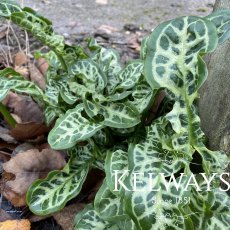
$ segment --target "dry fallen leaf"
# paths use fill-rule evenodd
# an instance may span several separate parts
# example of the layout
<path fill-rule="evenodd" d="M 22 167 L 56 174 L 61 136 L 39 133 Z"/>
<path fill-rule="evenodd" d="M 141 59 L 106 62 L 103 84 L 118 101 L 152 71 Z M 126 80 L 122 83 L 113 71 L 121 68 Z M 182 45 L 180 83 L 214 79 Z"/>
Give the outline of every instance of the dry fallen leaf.
<path fill-rule="evenodd" d="M 18 95 L 12 92 L 9 92 L 7 96 L 3 101 L 3 104 L 9 109 L 11 113 L 16 114 L 21 119 L 22 123 L 26 122 L 30 122 L 43 123 L 44 119 L 43 114 L 41 109 L 31 98 L 31 97 L 23 95 Z"/>
<path fill-rule="evenodd" d="M 65 230 L 71 230 L 75 227 L 73 226 L 74 222 L 74 218 L 76 214 L 82 210 L 85 206 L 85 204 L 79 203 L 75 204 L 72 204 L 68 206 L 67 206 L 62 210 L 61 211 L 54 214 L 53 216 L 54 218 L 61 227 Z"/>
<path fill-rule="evenodd" d="M 25 79 L 29 80 L 29 69 L 27 67 L 23 66 L 16 66 L 15 65 L 14 70 L 24 77 Z"/>
<path fill-rule="evenodd" d="M 10 130 L 2 127 L 0 125 L 0 139 L 1 139 L 8 143 L 17 143 L 17 142 L 10 134 Z"/>
<path fill-rule="evenodd" d="M 16 125 L 12 130 L 11 128 L 10 134 L 12 137 L 19 141 L 26 141 L 26 140 L 30 141 L 33 139 L 38 139 L 39 142 L 40 138 L 39 137 L 44 135 L 49 132 L 49 130 L 45 125 L 40 123 L 29 122 L 27 123 L 16 124 Z M 42 138 L 41 139 L 42 141 Z"/>
<path fill-rule="evenodd" d="M 26 54 L 22 51 L 19 51 L 15 56 L 14 61 L 14 65 L 17 66 L 21 66 L 27 64 L 28 59 L 27 58 Z"/>
<path fill-rule="evenodd" d="M 46 85 L 44 76 L 43 75 L 35 65 L 31 63 L 29 63 L 29 64 L 30 80 L 34 82 L 36 84 L 42 89 L 45 89 L 45 85 Z"/>
<path fill-rule="evenodd" d="M 29 71 L 27 66 L 28 60 L 27 56 L 26 55 L 23 51 L 20 51 L 15 55 L 14 60 L 14 69 L 27 79 L 28 79 L 29 75 Z"/>
<path fill-rule="evenodd" d="M 38 149 L 31 149 L 24 152 L 19 152 L 16 156 L 11 158 L 11 160 L 3 164 L 3 168 L 5 171 L 3 174 L 3 179 L 4 183 L 3 190 L 2 194 L 16 207 L 26 205 L 25 195 L 28 189 L 32 182 L 40 178 L 44 178 L 50 171 L 62 169 L 66 163 L 64 159 L 60 153 L 51 149 L 44 149 L 40 153 Z M 13 180 L 11 175 L 14 175 L 15 177 Z"/>
<path fill-rule="evenodd" d="M 20 219 L 22 220 L 8 220 L 0 223 L 0 230 L 30 230 L 30 225 L 31 227 L 29 220 L 25 219 Z"/>
<path fill-rule="evenodd" d="M 107 25 L 102 25 L 97 29 L 100 30 L 108 34 L 113 34 L 111 33 L 116 32 L 119 30 L 117 28 Z"/>
<path fill-rule="evenodd" d="M 38 58 L 37 63 L 37 64 L 39 70 L 43 75 L 44 77 L 46 73 L 49 66 L 47 62 L 44 58 Z"/>
<path fill-rule="evenodd" d="M 128 40 L 128 47 L 132 48 L 133 49 L 138 52 L 140 51 L 141 47 L 141 45 L 139 41 L 137 36 L 134 34 L 133 36 L 132 34 Z"/>

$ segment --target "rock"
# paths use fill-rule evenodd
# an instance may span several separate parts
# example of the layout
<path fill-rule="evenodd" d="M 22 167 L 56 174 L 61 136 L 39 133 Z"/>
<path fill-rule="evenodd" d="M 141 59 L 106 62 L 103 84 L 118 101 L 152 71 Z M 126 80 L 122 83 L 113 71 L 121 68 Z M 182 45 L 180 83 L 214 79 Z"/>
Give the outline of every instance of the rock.
<path fill-rule="evenodd" d="M 136 25 L 132 24 L 127 24 L 125 25 L 124 26 L 124 30 L 132 32 L 135 32 L 140 30 L 140 27 Z"/>
<path fill-rule="evenodd" d="M 214 150 L 224 150 L 230 153 L 230 141 L 227 140 L 229 136 L 230 126 L 230 96 L 229 92 L 230 86 L 230 67 L 229 63 L 230 57 L 230 41 L 228 40 L 217 48 L 216 51 L 209 56 L 206 61 L 208 66 L 209 74 L 208 78 L 200 90 L 200 98 L 198 102 L 199 112 L 201 120 L 201 126 L 203 130 L 208 138 L 209 142 L 209 147 Z M 230 2 L 227 0 L 216 0 L 215 9 L 230 9 Z"/>

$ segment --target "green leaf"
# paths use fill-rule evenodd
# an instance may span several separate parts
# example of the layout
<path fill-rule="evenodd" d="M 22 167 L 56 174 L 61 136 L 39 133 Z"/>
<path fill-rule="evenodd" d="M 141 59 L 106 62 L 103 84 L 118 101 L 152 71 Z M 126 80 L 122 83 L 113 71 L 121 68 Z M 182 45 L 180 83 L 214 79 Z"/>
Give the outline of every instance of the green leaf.
<path fill-rule="evenodd" d="M 106 93 L 109 95 L 113 94 L 114 92 L 115 87 L 119 84 L 119 80 L 118 76 L 119 72 L 120 74 L 121 68 L 119 61 L 119 56 L 117 52 L 115 50 L 111 49 L 100 48 L 96 54 L 92 57 L 95 62 L 97 62 L 101 69 L 105 74 L 107 79 Z"/>
<path fill-rule="evenodd" d="M 69 104 L 72 105 L 75 103 L 76 103 L 76 101 L 80 99 L 80 98 L 72 94 L 69 88 L 69 86 L 66 80 L 63 80 L 58 82 L 60 93 L 61 96 L 64 101 Z M 66 77 L 67 79 L 67 76 Z"/>
<path fill-rule="evenodd" d="M 57 71 L 57 70 L 62 68 L 61 64 L 58 58 L 58 57 L 55 52 L 51 50 L 52 51 L 50 51 L 46 53 L 36 52 L 34 55 L 34 56 L 37 60 L 39 58 L 43 58 L 48 62 L 49 68 L 51 68 Z M 49 69 L 48 70 L 49 72 Z"/>
<path fill-rule="evenodd" d="M 161 24 L 151 34 L 147 43 L 147 51 L 144 69 L 144 71 L 147 81 L 151 86 L 153 88 L 159 88 L 159 86 L 170 90 L 174 95 L 174 97 L 180 97 L 183 92 L 190 97 L 186 99 L 192 102 L 196 96 L 196 91 L 200 86 L 200 80 L 206 77 L 207 72 L 202 69 L 203 75 L 199 75 L 196 70 L 199 70 L 200 59 L 199 58 L 199 53 L 206 53 L 211 52 L 217 47 L 218 38 L 214 24 L 207 20 L 193 16 L 181 17 Z M 200 68 L 206 68 L 203 64 Z"/>
<path fill-rule="evenodd" d="M 107 145 L 111 144 L 112 140 L 113 142 L 110 132 L 106 129 L 102 129 L 98 131 L 97 132 L 93 137 L 94 140 L 96 144 L 103 146 L 107 146 Z"/>
<path fill-rule="evenodd" d="M 169 182 L 169 189 L 166 189 L 161 173 L 166 177 L 169 177 L 184 167 L 186 167 L 187 162 L 191 161 L 191 157 L 187 156 L 187 153 L 179 152 L 172 149 L 167 139 L 170 139 L 170 130 L 165 119 L 160 118 L 147 128 L 147 136 L 143 140 L 136 144 L 132 144 L 129 149 L 128 162 L 128 167 L 130 171 L 128 175 L 129 177 L 125 182 L 125 184 L 130 191 L 126 190 L 125 197 L 126 211 L 134 221 L 138 229 L 148 230 L 149 229 L 167 229 L 166 226 L 173 229 L 185 229 L 186 221 L 178 222 L 178 218 L 183 218 L 183 214 L 176 200 L 185 196 L 186 195 L 183 191 L 184 178 L 180 183 L 182 187 L 177 192 L 173 183 Z M 142 179 L 137 179 L 137 183 L 135 183 L 134 173 L 141 173 L 137 175 Z M 166 200 L 171 200 L 171 203 L 163 202 Z M 172 218 L 174 213 L 176 218 Z M 152 176 L 152 179 L 149 175 L 149 172 Z"/>
<path fill-rule="evenodd" d="M 141 61 L 134 61 L 130 63 L 121 71 L 121 73 L 117 76 L 119 77 L 121 82 L 120 84 L 116 86 L 116 90 L 123 89 L 127 90 L 132 88 L 139 82 L 142 75 L 143 69 L 143 62 Z"/>
<path fill-rule="evenodd" d="M 199 181 L 199 186 L 202 191 L 196 191 L 193 187 L 192 189 L 190 198 L 189 209 L 187 209 L 187 213 L 192 219 L 196 229 L 213 229 L 220 230 L 225 229 L 229 225 L 230 221 L 230 199 L 229 195 L 225 192 L 220 190 L 221 186 L 215 188 L 211 185 L 211 191 L 207 191 L 207 186 L 205 180 L 199 180 L 199 177 L 197 177 L 197 181 Z"/>
<path fill-rule="evenodd" d="M 73 109 L 68 110 L 65 115 L 59 118 L 56 122 L 54 127 L 50 132 L 48 137 L 48 141 L 50 145 L 53 149 L 65 149 L 73 147 L 77 142 L 83 141 L 94 135 L 96 132 L 104 127 L 102 124 L 91 121 L 82 116 L 83 108 L 84 110 L 83 104 L 79 104 Z"/>
<path fill-rule="evenodd" d="M 131 92 L 133 91 L 126 91 L 119 93 L 117 92 L 114 94 L 107 97 L 108 102 L 109 100 L 114 102 L 115 101 L 120 101 L 126 98 L 133 93 Z"/>
<path fill-rule="evenodd" d="M 93 117 L 98 115 L 102 115 L 103 118 L 99 121 L 106 126 L 117 128 L 129 128 L 133 127 L 139 123 L 140 121 L 140 116 L 138 112 L 135 107 L 130 104 L 132 103 L 121 103 L 103 102 L 103 105 L 95 102 L 87 101 L 89 100 L 84 100 L 84 106 L 87 113 L 90 117 Z"/>
<path fill-rule="evenodd" d="M 128 170 L 128 153 L 125 151 L 121 149 L 118 149 L 114 151 L 109 151 L 106 157 L 105 165 L 106 179 L 107 185 L 111 192 L 118 196 L 120 196 L 124 195 L 125 191 L 124 187 L 120 186 L 116 189 L 115 190 L 116 172 L 124 172 Z M 124 176 L 122 180 L 123 183 L 127 177 Z"/>
<path fill-rule="evenodd" d="M 227 40 L 230 36 L 230 14 L 229 10 L 219 10 L 221 11 L 217 11 L 211 14 L 204 18 L 212 22 L 216 27 L 219 39 L 219 44 L 220 44 Z"/>
<path fill-rule="evenodd" d="M 25 93 L 37 99 L 42 100 L 43 96 L 44 96 L 43 92 L 37 85 L 30 81 L 25 80 L 21 75 L 13 70 L 14 69 L 8 68 L 4 68 L 6 69 L 0 71 L 0 89 L 1 91 L 0 96 L 0 100 L 3 100 L 9 91 L 11 90 L 17 93 Z"/>
<path fill-rule="evenodd" d="M 58 53 L 62 53 L 64 48 L 64 40 L 63 36 L 57 35 L 54 34 L 52 27 L 52 23 L 46 19 L 38 15 L 36 12 L 29 8 L 24 8 L 22 11 L 18 12 L 13 12 L 10 16 L 10 18 L 13 22 L 26 30 L 31 33 L 44 44 L 45 44 L 50 48 L 56 52 Z"/>
<path fill-rule="evenodd" d="M 141 60 L 145 60 L 147 51 L 147 45 L 149 38 L 149 36 L 148 36 L 144 38 L 143 39 L 141 42 L 141 47 L 140 56 Z"/>
<path fill-rule="evenodd" d="M 135 107 L 128 103 L 103 103 L 103 105 L 98 105 L 99 110 L 98 113 L 102 115 L 104 118 L 103 124 L 110 127 L 119 128 L 129 128 L 133 127 L 139 123 L 140 123 L 140 116 L 138 112 Z"/>
<path fill-rule="evenodd" d="M 144 113 L 152 104 L 155 98 L 157 91 L 158 90 L 152 90 L 150 86 L 145 82 L 140 82 L 139 85 L 138 83 L 134 89 L 133 88 L 131 100 L 128 101 L 137 109 L 140 114 Z"/>
<path fill-rule="evenodd" d="M 89 59 L 85 60 L 80 60 L 71 66 L 70 65 L 69 72 L 72 74 L 79 80 L 77 81 L 82 81 L 82 84 L 89 89 L 89 90 L 98 92 L 98 93 L 102 92 L 105 87 L 107 83 L 107 80 L 103 72 L 100 68 L 97 63 Z"/>
<path fill-rule="evenodd" d="M 12 13 L 17 12 L 18 12 L 22 11 L 19 5 L 14 2 L 16 1 L 5 0 L 1 0 L 0 5 L 0 16 L 2 16 L 8 18 L 10 17 Z"/>
<path fill-rule="evenodd" d="M 117 227 L 113 226 L 113 224 L 103 220 L 100 216 L 94 209 L 92 204 L 88 204 L 83 211 L 76 215 L 74 222 L 74 230 L 106 230 L 119 230 Z"/>
<path fill-rule="evenodd" d="M 31 211 L 38 215 L 47 215 L 51 213 L 56 212 L 62 209 L 68 201 L 78 195 L 86 178 L 89 168 L 89 162 L 79 160 L 77 156 L 73 154 L 70 159 L 68 163 L 63 170 L 59 171 L 53 171 L 44 179 L 38 180 L 31 185 L 27 193 L 27 202 Z"/>
<path fill-rule="evenodd" d="M 117 221 L 129 218 L 127 214 L 124 212 L 123 199 L 123 198 L 117 196 L 111 192 L 107 185 L 105 179 L 102 185 L 97 193 L 94 201 L 94 205 L 95 211 L 99 213 L 101 218 L 104 220 L 109 221 Z"/>
<path fill-rule="evenodd" d="M 184 151 L 192 155 L 195 149 L 200 153 L 205 161 L 204 163 L 206 172 L 209 173 L 208 168 L 213 168 L 217 162 L 217 158 L 212 154 L 207 154 L 203 147 L 203 139 L 204 135 L 200 127 L 200 121 L 196 109 L 192 104 L 197 97 L 197 92 L 207 77 L 207 68 L 201 57 L 204 54 L 212 51 L 217 47 L 218 39 L 216 28 L 214 24 L 208 20 L 197 17 L 181 17 L 162 24 L 156 28 L 150 36 L 147 45 L 147 51 L 144 69 L 145 75 L 148 82 L 152 88 L 164 88 L 170 97 L 174 102 L 173 109 L 164 117 L 171 123 L 172 127 L 175 132 L 172 136 L 172 142 L 174 150 Z M 226 165 L 218 164 L 222 170 Z"/>

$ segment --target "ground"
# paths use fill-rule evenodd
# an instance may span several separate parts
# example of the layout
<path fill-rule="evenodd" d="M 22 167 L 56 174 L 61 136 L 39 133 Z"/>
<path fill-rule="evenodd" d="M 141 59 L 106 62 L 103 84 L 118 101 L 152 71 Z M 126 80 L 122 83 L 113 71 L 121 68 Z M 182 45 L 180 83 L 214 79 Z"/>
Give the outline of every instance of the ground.
<path fill-rule="evenodd" d="M 171 19 L 178 16 L 189 15 L 206 15 L 212 11 L 214 0 L 125 0 L 67 0 L 63 1 L 55 0 L 26 0 L 23 5 L 32 7 L 38 11 L 38 12 L 47 17 L 54 23 L 55 30 L 60 33 L 65 34 L 92 33 L 100 27 L 100 26 L 105 24 L 121 30 L 125 24 L 134 24 L 148 30 L 151 30 L 163 21 Z"/>

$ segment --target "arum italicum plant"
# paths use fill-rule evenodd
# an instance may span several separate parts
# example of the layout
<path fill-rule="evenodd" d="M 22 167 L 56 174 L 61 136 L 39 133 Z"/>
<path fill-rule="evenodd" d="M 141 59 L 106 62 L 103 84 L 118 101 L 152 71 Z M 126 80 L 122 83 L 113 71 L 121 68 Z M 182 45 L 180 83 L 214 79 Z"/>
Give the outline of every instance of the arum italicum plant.
<path fill-rule="evenodd" d="M 206 54 L 214 51 L 216 47 L 230 37 L 230 11 L 218 11 L 204 18 L 192 16 L 178 18 L 162 23 L 142 42 L 140 60 L 131 61 L 123 68 L 119 62 L 119 56 L 115 50 L 105 48 L 97 44 L 95 40 L 89 39 L 86 51 L 80 46 L 70 46 L 64 43 L 63 37 L 55 34 L 52 28 L 52 23 L 29 8 L 20 8 L 15 2 L 2 0 L 0 4 L 0 15 L 10 20 L 32 34 L 51 49 L 48 53 L 37 53 L 35 57 L 43 57 L 49 62 L 49 68 L 46 74 L 46 90 L 42 90 L 32 82 L 27 81 L 12 69 L 6 68 L 0 72 L 0 101 L 4 98 L 10 90 L 31 95 L 42 107 L 48 126 L 56 120 L 55 124 L 48 136 L 48 141 L 53 149 L 68 150 L 69 160 L 63 170 L 50 172 L 46 178 L 33 183 L 27 193 L 27 202 L 31 211 L 39 215 L 47 215 L 62 209 L 67 202 L 78 195 L 90 169 L 95 167 L 105 171 L 106 176 L 96 196 L 93 204 L 87 205 L 83 211 L 75 216 L 75 229 L 125 229 L 141 229 L 145 230 L 156 229 L 228 229 L 230 222 L 230 200 L 225 190 L 221 188 L 218 180 L 212 185 L 212 189 L 206 189 L 207 179 L 215 174 L 223 173 L 228 163 L 228 158 L 224 153 L 207 149 L 204 143 L 205 138 L 200 126 L 200 121 L 195 104 L 199 89 L 207 78 L 207 68 L 202 58 Z M 149 110 L 160 91 L 165 91 L 165 97 L 159 117 L 146 126 L 145 121 L 149 114 Z M 201 170 L 207 177 L 192 173 L 191 168 L 194 152 L 200 154 L 202 161 Z M 171 179 L 164 182 L 162 175 Z M 149 189 L 149 178 L 151 174 L 151 189 Z M 137 173 L 143 177 L 137 179 Z M 176 186 L 175 182 L 179 183 L 180 189 Z M 118 171 L 124 174 L 118 176 Z M 123 137 L 115 141 L 118 136 Z M 190 202 L 177 202 L 186 200 Z"/>

